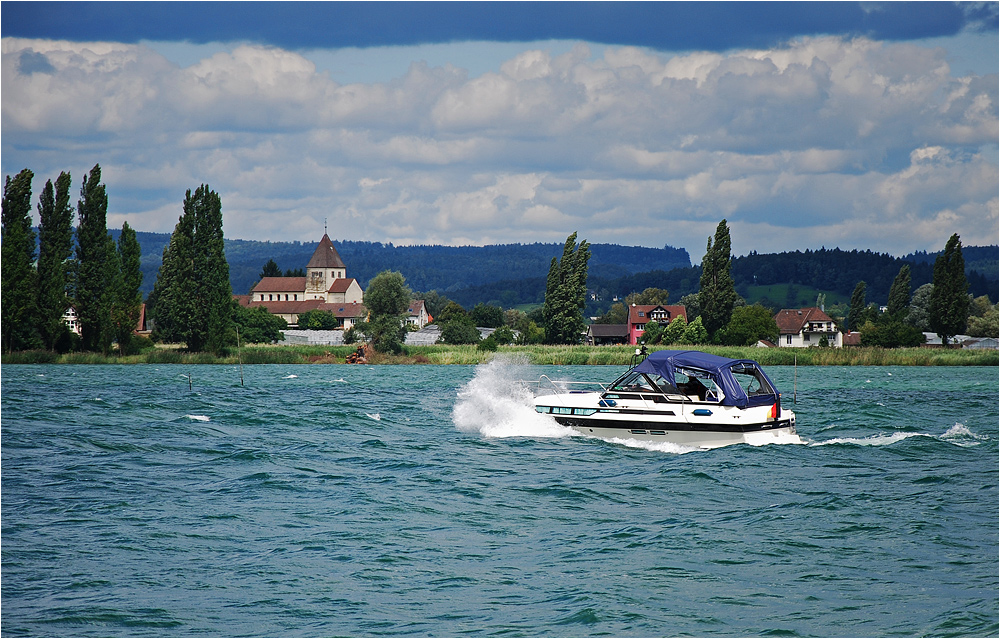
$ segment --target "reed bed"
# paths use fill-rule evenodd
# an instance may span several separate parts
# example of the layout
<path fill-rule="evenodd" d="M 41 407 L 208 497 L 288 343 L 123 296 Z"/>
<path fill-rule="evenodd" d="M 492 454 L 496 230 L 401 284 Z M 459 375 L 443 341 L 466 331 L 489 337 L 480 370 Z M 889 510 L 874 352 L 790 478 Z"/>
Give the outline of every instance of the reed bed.
<path fill-rule="evenodd" d="M 764 348 L 674 345 L 668 348 L 698 350 L 726 357 L 756 360 L 766 366 L 960 366 L 1000 366 L 1000 353 L 996 350 L 977 350 L 918 348 L 896 349 L 868 348 Z M 5 354 L 0 359 L 1 364 L 235 364 L 241 360 L 243 364 L 343 364 L 347 355 L 356 349 L 350 346 L 255 345 L 219 357 L 209 353 L 188 352 L 174 347 L 151 348 L 137 355 L 123 356 L 88 353 L 59 354 L 48 351 L 28 351 Z M 442 345 L 407 347 L 402 355 L 376 354 L 369 363 L 380 365 L 421 364 L 448 365 L 475 365 L 488 362 L 499 354 L 518 354 L 534 365 L 628 365 L 634 357 L 635 346 L 551 346 L 547 345 L 503 346 L 496 353 L 477 349 L 474 345 Z"/>

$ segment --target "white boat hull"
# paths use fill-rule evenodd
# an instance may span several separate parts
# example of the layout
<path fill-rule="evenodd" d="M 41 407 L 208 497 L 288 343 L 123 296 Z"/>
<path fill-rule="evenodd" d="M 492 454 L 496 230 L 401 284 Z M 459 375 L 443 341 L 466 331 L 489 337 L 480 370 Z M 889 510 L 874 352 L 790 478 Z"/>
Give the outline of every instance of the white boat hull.
<path fill-rule="evenodd" d="M 777 418 L 772 416 L 770 407 L 739 408 L 706 402 L 653 402 L 645 399 L 629 400 L 618 399 L 613 406 L 601 405 L 602 393 L 559 393 L 535 397 L 536 411 L 553 417 L 559 424 L 567 426 L 584 435 L 607 439 L 634 440 L 653 443 L 669 443 L 686 447 L 708 449 L 743 443 L 755 445 L 796 441 L 795 414 L 784 409 Z"/>

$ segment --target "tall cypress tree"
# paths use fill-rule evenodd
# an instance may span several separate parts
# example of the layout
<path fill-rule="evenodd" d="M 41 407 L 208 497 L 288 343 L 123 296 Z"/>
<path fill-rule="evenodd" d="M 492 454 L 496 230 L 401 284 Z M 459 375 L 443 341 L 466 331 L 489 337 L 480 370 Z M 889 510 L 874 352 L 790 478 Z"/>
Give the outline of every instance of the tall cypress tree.
<path fill-rule="evenodd" d="M 85 350 L 109 352 L 112 335 L 110 316 L 115 261 L 111 259 L 114 243 L 108 233 L 106 224 L 108 201 L 105 185 L 100 183 L 101 169 L 99 164 L 94 166 L 89 175 L 84 177 L 78 206 L 77 253 L 76 306 L 82 330 L 82 345 Z"/>
<path fill-rule="evenodd" d="M 34 172 L 24 169 L 13 178 L 6 176 L 0 219 L 2 238 L 0 242 L 0 268 L 3 280 L 0 289 L 0 309 L 2 313 L 0 324 L 3 348 L 8 352 L 35 347 L 39 342 L 35 331 L 37 312 L 37 274 L 34 268 L 35 250 L 35 234 L 32 228 L 31 209 L 31 184 Z"/>
<path fill-rule="evenodd" d="M 128 354 L 132 335 L 137 325 L 142 298 L 139 290 L 142 282 L 141 263 L 141 249 L 134 230 L 125 221 L 119 239 L 116 255 L 119 274 L 115 287 L 112 311 L 112 323 L 121 354 Z"/>
<path fill-rule="evenodd" d="M 39 315 L 39 328 L 45 347 L 52 350 L 67 328 L 62 318 L 70 302 L 67 296 L 69 262 L 73 252 L 73 231 L 72 227 L 73 209 L 70 202 L 71 175 L 63 171 L 57 179 L 54 190 L 51 180 L 47 181 L 41 194 L 38 207 L 39 217 L 38 301 Z"/>
<path fill-rule="evenodd" d="M 576 244 L 577 233 L 573 232 L 566 240 L 561 260 L 552 259 L 546 285 L 546 295 L 543 312 L 547 342 L 555 344 L 576 344 L 585 328 L 582 312 L 586 305 L 586 288 L 590 250 L 586 239 Z"/>
<path fill-rule="evenodd" d="M 731 241 L 726 219 L 723 219 L 717 227 L 714 240 L 709 237 L 705 256 L 702 263 L 702 273 L 700 281 L 699 302 L 702 321 L 705 329 L 711 337 L 729 322 L 738 296 L 731 273 Z"/>
<path fill-rule="evenodd" d="M 942 337 L 942 343 L 947 344 L 950 337 L 961 333 L 966 329 L 970 300 L 968 294 L 968 283 L 965 273 L 965 264 L 960 240 L 958 234 L 953 234 L 947 243 L 943 253 L 935 259 L 933 273 L 933 289 L 930 296 L 929 317 L 931 329 Z"/>

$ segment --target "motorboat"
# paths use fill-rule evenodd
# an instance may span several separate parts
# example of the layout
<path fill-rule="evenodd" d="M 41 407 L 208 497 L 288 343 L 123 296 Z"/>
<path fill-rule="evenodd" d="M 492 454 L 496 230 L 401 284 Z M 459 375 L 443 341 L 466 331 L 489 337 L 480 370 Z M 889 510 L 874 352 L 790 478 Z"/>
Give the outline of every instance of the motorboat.
<path fill-rule="evenodd" d="M 651 353 L 610 384 L 583 382 L 556 382 L 543 375 L 536 383 L 534 402 L 536 412 L 549 415 L 557 422 L 586 435 L 609 439 L 630 439 L 649 442 L 667 442 L 691 448 L 713 448 L 739 443 L 762 444 L 779 442 L 795 436 L 795 414 L 782 408 L 780 395 L 760 364 L 753 360 L 726 358 L 698 351 L 660 350 Z"/>

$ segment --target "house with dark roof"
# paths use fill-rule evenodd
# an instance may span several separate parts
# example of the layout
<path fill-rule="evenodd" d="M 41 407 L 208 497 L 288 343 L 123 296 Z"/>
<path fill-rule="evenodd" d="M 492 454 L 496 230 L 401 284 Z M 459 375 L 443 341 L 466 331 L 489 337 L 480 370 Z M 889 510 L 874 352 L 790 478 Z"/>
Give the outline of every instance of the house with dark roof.
<path fill-rule="evenodd" d="M 629 306 L 628 325 L 628 343 L 635 346 L 646 329 L 647 322 L 655 322 L 666 327 L 670 322 L 679 317 L 684 317 L 687 322 L 685 306 L 681 305 L 633 305 Z"/>
<path fill-rule="evenodd" d="M 281 316 L 291 325 L 297 324 L 298 315 L 310 310 L 330 311 L 339 321 L 341 327 L 347 329 L 367 319 L 368 314 L 362 302 L 364 292 L 357 280 L 346 276 L 346 267 L 328 235 L 325 233 L 306 266 L 306 277 L 264 277 L 252 288 L 249 296 L 233 296 L 242 304 L 250 307 L 263 306 L 272 314 Z M 407 321 L 421 328 L 429 321 L 422 301 L 413 301 L 410 306 Z"/>
<path fill-rule="evenodd" d="M 837 328 L 833 319 L 828 316 L 823 310 L 817 307 L 799 309 L 783 309 L 774 317 L 779 330 L 778 347 L 801 347 L 818 346 L 825 337 L 829 346 L 839 348 L 844 346 L 843 336 Z"/>
<path fill-rule="evenodd" d="M 586 339 L 586 344 L 591 345 L 603 345 L 624 344 L 628 343 L 629 335 L 629 328 L 628 324 L 592 324 L 588 327 Z"/>

